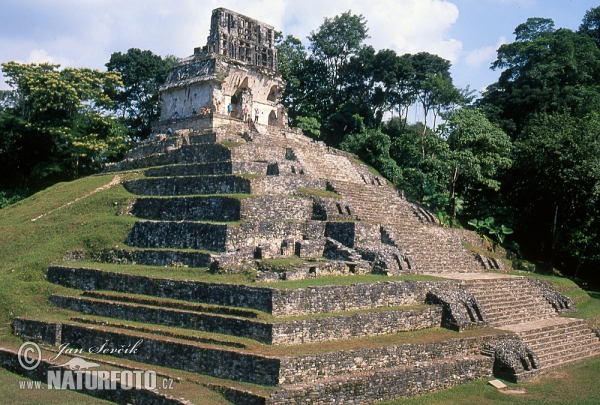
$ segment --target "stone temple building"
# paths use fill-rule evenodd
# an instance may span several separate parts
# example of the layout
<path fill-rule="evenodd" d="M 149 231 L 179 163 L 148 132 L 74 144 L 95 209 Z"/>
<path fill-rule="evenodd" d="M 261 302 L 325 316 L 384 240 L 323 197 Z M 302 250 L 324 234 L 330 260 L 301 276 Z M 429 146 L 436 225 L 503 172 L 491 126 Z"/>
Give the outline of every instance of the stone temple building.
<path fill-rule="evenodd" d="M 194 54 L 180 61 L 171 72 L 161 90 L 161 121 L 175 120 L 183 117 L 191 117 L 209 109 L 213 112 L 227 113 L 230 103 L 232 107 L 231 116 L 241 118 L 246 107 L 253 120 L 258 109 L 258 122 L 265 125 L 280 126 L 285 122 L 282 110 L 278 105 L 278 99 L 283 87 L 283 82 L 277 71 L 277 53 L 274 42 L 274 27 L 223 8 L 217 8 L 212 13 L 210 34 L 204 47 L 194 48 Z"/>

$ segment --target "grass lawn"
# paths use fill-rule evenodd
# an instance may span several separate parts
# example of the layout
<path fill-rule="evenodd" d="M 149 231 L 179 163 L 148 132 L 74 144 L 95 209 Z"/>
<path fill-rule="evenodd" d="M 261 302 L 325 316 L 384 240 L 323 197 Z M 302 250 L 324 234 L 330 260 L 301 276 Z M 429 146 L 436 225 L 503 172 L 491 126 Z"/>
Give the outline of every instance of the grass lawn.
<path fill-rule="evenodd" d="M 506 404 L 514 405 L 549 404 L 580 405 L 591 405 L 600 404 L 600 358 L 596 358 L 557 370 L 531 381 L 515 384 L 505 382 L 508 386 L 507 391 L 520 391 L 524 393 L 517 393 L 501 392 L 487 383 L 490 380 L 482 380 L 462 385 L 455 388 L 412 398 L 403 399 L 382 403 L 382 405 L 448 405 L 452 404 L 471 405 Z"/>
<path fill-rule="evenodd" d="M 41 384 L 38 389 L 21 389 L 19 384 L 27 383 L 32 381 L 19 375 L 0 368 L 0 385 L 2 388 L 2 394 L 0 397 L 0 404 L 23 405 L 79 405 L 83 404 L 90 405 L 113 404 L 113 402 L 106 401 L 73 391 L 63 390 L 47 390 L 46 384 Z"/>

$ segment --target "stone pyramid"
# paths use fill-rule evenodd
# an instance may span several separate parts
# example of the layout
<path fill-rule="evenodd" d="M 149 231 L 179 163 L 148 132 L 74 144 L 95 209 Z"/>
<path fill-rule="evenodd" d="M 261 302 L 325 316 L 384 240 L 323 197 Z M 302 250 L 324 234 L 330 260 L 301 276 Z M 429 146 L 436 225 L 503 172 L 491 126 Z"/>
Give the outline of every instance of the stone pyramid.
<path fill-rule="evenodd" d="M 129 364 L 93 358 L 117 368 L 158 369 L 177 380 L 178 389 L 93 391 L 87 393 L 121 403 L 202 404 L 193 396 L 200 386 L 208 387 L 235 404 L 365 404 L 425 393 L 494 375 L 518 381 L 562 365 L 600 354 L 600 341 L 583 320 L 556 316 L 576 310 L 574 303 L 540 279 L 506 275 L 501 261 L 468 251 L 464 241 L 476 246 L 479 237 L 471 232 L 443 228 L 425 208 L 407 201 L 400 192 L 350 154 L 324 145 L 285 125 L 285 112 L 276 101 L 283 84 L 276 70 L 273 28 L 228 10 L 216 9 L 213 16 L 208 44 L 175 67 L 162 90 L 163 114 L 153 137 L 128 153 L 124 160 L 108 167 L 106 171 L 137 173 L 123 185 L 135 196 L 130 213 L 138 218 L 127 239 L 127 249 L 106 249 L 101 260 L 122 264 L 123 271 L 63 265 L 48 268 L 47 280 L 82 292 L 50 296 L 50 304 L 68 310 L 69 320 L 15 319 L 15 335 L 39 343 L 51 354 L 61 343 L 84 349 L 106 343 L 124 348 L 141 339 L 140 351 L 128 355 Z M 251 273 L 256 283 L 213 282 L 201 277 L 186 279 L 153 276 L 137 266 L 208 268 L 211 273 Z M 15 352 L 0 350 L 0 365 L 17 370 Z M 327 275 L 339 282 L 309 284 Z M 289 287 L 291 281 L 307 279 L 305 287 Z M 57 365 L 44 360 L 39 373 Z M 366 275 L 380 275 L 379 281 L 364 282 Z M 243 115 L 252 111 L 251 123 Z"/>

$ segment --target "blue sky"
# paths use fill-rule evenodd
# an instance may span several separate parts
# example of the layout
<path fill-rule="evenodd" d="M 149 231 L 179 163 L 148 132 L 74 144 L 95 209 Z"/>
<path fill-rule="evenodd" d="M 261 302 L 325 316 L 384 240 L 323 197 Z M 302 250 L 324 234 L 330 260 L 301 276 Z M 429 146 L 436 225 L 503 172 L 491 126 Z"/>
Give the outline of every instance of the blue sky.
<path fill-rule="evenodd" d="M 148 49 L 162 56 L 169 54 L 181 57 L 189 56 L 195 47 L 204 45 L 209 31 L 211 9 L 225 7 L 270 24 L 285 34 L 291 34 L 306 42 L 306 37 L 322 23 L 324 17 L 332 17 L 348 10 L 366 17 L 371 38 L 367 42 L 377 49 L 390 48 L 401 54 L 425 51 L 437 54 L 452 61 L 454 82 L 458 87 L 479 90 L 496 81 L 499 73 L 488 69 L 496 55 L 495 51 L 500 44 L 513 41 L 515 27 L 530 17 L 553 18 L 557 27 L 577 29 L 586 11 L 600 5 L 600 1 L 576 0 L 346 0 L 246 0 L 242 1 L 222 0 L 176 0 L 169 2 L 158 0 L 3 0 L 0 12 L 0 62 L 14 60 L 25 63 L 49 61 L 65 66 L 88 67 L 104 70 L 111 54 L 117 51 L 125 52 L 130 48 Z M 6 84 L 0 80 L 0 89 L 7 89 Z"/>

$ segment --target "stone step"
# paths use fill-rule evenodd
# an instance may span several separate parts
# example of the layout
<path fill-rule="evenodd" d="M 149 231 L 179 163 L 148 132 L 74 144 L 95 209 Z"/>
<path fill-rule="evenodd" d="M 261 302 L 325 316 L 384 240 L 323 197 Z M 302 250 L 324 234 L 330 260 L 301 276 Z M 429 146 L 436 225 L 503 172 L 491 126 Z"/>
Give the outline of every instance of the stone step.
<path fill-rule="evenodd" d="M 508 300 L 515 301 L 519 301 L 525 299 L 539 299 L 538 293 L 530 289 L 518 289 L 506 291 L 499 291 L 493 290 L 493 286 L 491 286 L 490 291 L 486 292 L 482 290 L 480 291 L 474 291 L 470 289 L 467 290 L 479 299 L 487 302 L 491 304 L 498 302 L 502 302 Z"/>
<path fill-rule="evenodd" d="M 488 301 L 492 303 L 506 299 L 520 300 L 522 299 L 539 298 L 540 296 L 539 292 L 527 286 L 522 286 L 509 290 L 496 290 L 492 284 L 487 292 L 483 290 L 474 290 L 467 288 L 466 290 L 481 299 Z"/>
<path fill-rule="evenodd" d="M 189 176 L 217 175 L 236 174 L 256 174 L 267 175 L 268 162 L 239 162 L 225 161 L 223 162 L 187 164 L 177 164 L 154 168 L 150 168 L 144 171 L 144 176 L 149 177 Z"/>
<path fill-rule="evenodd" d="M 372 372 L 354 373 L 346 376 L 324 379 L 315 384 L 300 384 L 283 387 L 271 395 L 271 405 L 283 405 L 307 403 L 307 399 L 314 398 L 320 398 L 319 403 L 338 404 L 358 404 L 385 401 L 422 394 L 448 388 L 477 379 L 491 377 L 493 358 L 481 356 L 469 356 L 460 358 L 449 358 L 441 360 L 423 362 L 417 366 L 412 365 L 378 370 Z"/>
<path fill-rule="evenodd" d="M 536 297 L 532 297 L 529 295 L 525 297 L 513 297 L 498 299 L 491 301 L 483 297 L 479 297 L 474 294 L 480 303 L 486 307 L 491 312 L 503 311 L 507 309 L 514 309 L 516 310 L 529 307 L 537 307 L 551 309 L 553 310 L 550 304 L 545 299 Z"/>
<path fill-rule="evenodd" d="M 261 221 L 249 220 L 238 224 L 185 221 L 161 221 L 141 220 L 136 222 L 126 242 L 130 246 L 144 248 L 163 248 L 208 250 L 218 252 L 233 252 L 240 249 L 247 249 L 241 253 L 244 258 L 252 259 L 254 250 L 259 244 L 266 244 L 279 248 L 283 245 L 284 241 L 298 241 L 306 239 L 313 240 L 323 236 L 325 224 L 306 221 L 287 221 L 274 219 Z"/>
<path fill-rule="evenodd" d="M 131 213 L 139 218 L 170 221 L 210 221 L 229 222 L 247 219 L 308 220 L 313 217 L 313 203 L 309 198 L 290 196 L 256 196 L 252 197 L 236 196 L 224 196 L 172 197 L 146 197 L 138 198 L 132 208 Z"/>
<path fill-rule="evenodd" d="M 596 349 L 597 350 L 589 350 L 575 354 L 571 356 L 566 356 L 548 364 L 542 364 L 541 369 L 545 372 L 558 368 L 566 366 L 571 364 L 576 363 L 592 358 L 600 356 L 600 350 Z"/>
<path fill-rule="evenodd" d="M 132 180 L 124 183 L 124 186 L 129 192 L 140 195 L 153 196 L 177 196 L 192 195 L 215 194 L 247 194 L 251 193 L 250 179 L 236 175 L 219 175 L 215 176 L 197 176 L 175 177 L 148 178 L 144 179 Z"/>
<path fill-rule="evenodd" d="M 131 303 L 160 307 L 161 308 L 170 308 L 202 313 L 225 315 L 253 319 L 258 317 L 261 312 L 220 305 L 211 305 L 194 303 L 186 301 L 167 299 L 140 295 L 119 293 L 115 292 L 99 291 L 84 291 L 82 296 L 102 300 Z"/>
<path fill-rule="evenodd" d="M 518 315 L 529 315 L 529 316 L 537 314 L 551 314 L 553 315 L 557 313 L 549 306 L 532 306 L 510 307 L 491 307 L 491 308 L 480 302 L 484 309 L 486 316 L 491 319 L 500 319 L 506 317 Z"/>
<path fill-rule="evenodd" d="M 115 248 L 111 249 L 107 248 L 97 255 L 94 259 L 105 263 L 122 264 L 132 264 L 167 267 L 181 267 L 185 266 L 193 268 L 201 268 L 208 267 L 211 262 L 211 256 L 217 252 L 168 249 L 123 249 Z"/>
<path fill-rule="evenodd" d="M 406 331 L 411 331 L 441 326 L 441 307 L 431 307 L 419 309 L 375 310 L 371 312 L 348 315 L 332 315 L 324 317 L 285 321 L 271 320 L 265 321 L 218 314 L 168 308 L 125 302 L 98 299 L 94 298 L 52 295 L 49 300 L 53 305 L 61 308 L 81 312 L 85 314 L 167 326 L 198 330 L 213 333 L 229 335 L 256 340 L 263 343 L 281 345 L 293 345 L 390 334 Z"/>
<path fill-rule="evenodd" d="M 507 325 L 520 324 L 529 322 L 533 319 L 546 319 L 551 318 L 556 316 L 556 314 L 545 314 L 536 313 L 532 314 L 523 314 L 511 316 L 502 317 L 494 319 L 489 320 L 490 326 L 495 327 L 499 327 Z"/>
<path fill-rule="evenodd" d="M 542 354 L 537 356 L 543 368 L 545 364 L 550 367 L 554 364 L 559 364 L 578 359 L 582 356 L 592 355 L 595 354 L 596 356 L 600 355 L 600 345 L 587 345 L 579 347 L 579 346 L 575 344 L 566 347 L 561 350 L 554 351 Z"/>
<path fill-rule="evenodd" d="M 163 308 L 135 303 L 131 303 L 83 297 L 52 295 L 49 298 L 49 302 L 57 307 L 93 315 L 118 319 L 191 329 L 214 333 L 230 335 L 253 339 L 265 343 L 272 343 L 272 325 L 265 322 L 245 318 L 169 308 Z"/>
<path fill-rule="evenodd" d="M 106 342 L 112 348 L 138 348 L 127 353 L 127 359 L 148 364 L 178 369 L 194 373 L 199 373 L 234 380 L 269 386 L 278 386 L 281 367 L 280 359 L 276 357 L 253 354 L 241 349 L 225 348 L 174 338 L 116 329 L 111 327 L 81 324 L 73 322 L 56 323 L 17 318 L 13 324 L 16 335 L 26 340 L 40 341 L 56 345 L 69 342 L 70 347 L 81 348 L 97 347 L 99 342 Z"/>
<path fill-rule="evenodd" d="M 547 332 L 551 332 L 553 333 L 558 330 L 563 330 L 571 328 L 578 328 L 582 325 L 586 325 L 585 320 L 574 318 L 558 317 L 554 319 L 545 321 L 532 321 L 524 325 L 504 328 L 506 330 L 517 334 L 521 337 L 534 336 L 537 334 L 543 334 Z"/>
<path fill-rule="evenodd" d="M 583 322 L 574 322 L 555 325 L 544 328 L 536 329 L 524 332 L 518 333 L 520 337 L 524 340 L 540 339 L 547 338 L 555 337 L 557 333 L 569 333 L 590 332 L 589 328 L 586 323 L 582 321 Z"/>
<path fill-rule="evenodd" d="M 547 342 L 536 344 L 528 344 L 529 347 L 535 352 L 538 357 L 542 356 L 545 358 L 561 356 L 561 352 L 579 352 L 587 350 L 598 350 L 600 354 L 600 342 L 595 335 L 590 335 L 586 336 L 571 336 L 571 339 L 559 337 L 556 341 Z"/>

